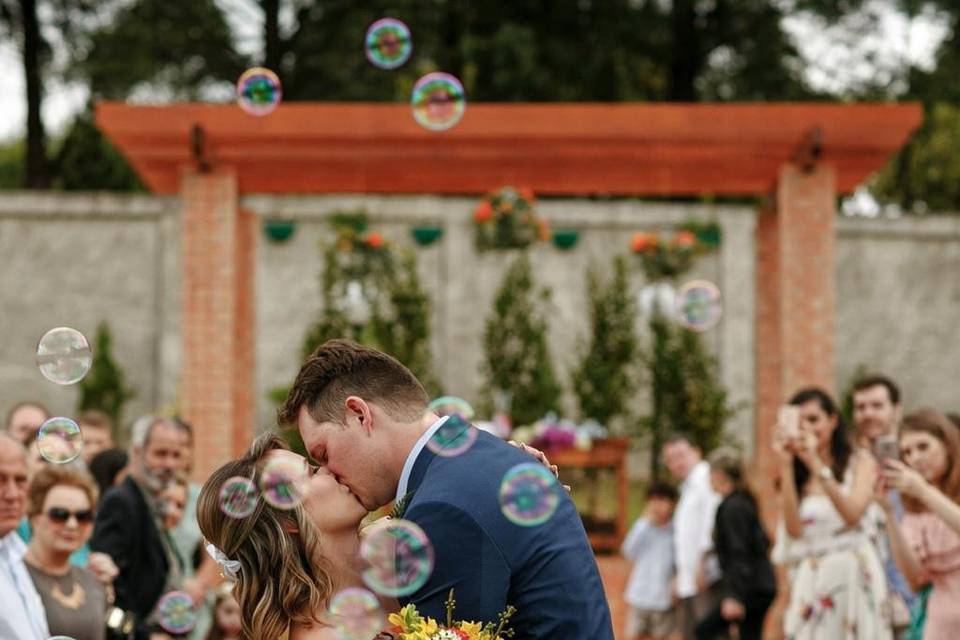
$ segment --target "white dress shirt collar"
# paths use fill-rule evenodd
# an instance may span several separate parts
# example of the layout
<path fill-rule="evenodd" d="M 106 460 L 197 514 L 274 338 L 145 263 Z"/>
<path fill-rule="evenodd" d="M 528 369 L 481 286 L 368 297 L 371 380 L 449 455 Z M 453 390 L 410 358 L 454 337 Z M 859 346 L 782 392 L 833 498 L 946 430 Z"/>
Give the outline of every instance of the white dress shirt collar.
<path fill-rule="evenodd" d="M 0 618 L 0 638 L 17 638 L 21 640 L 46 640 L 50 635 L 48 629 L 45 608 L 24 563 L 27 547 L 14 529 L 6 536 L 0 540 L 0 599 L 6 612 Z"/>
<path fill-rule="evenodd" d="M 399 502 L 407 493 L 407 489 L 410 477 L 415 463 L 417 459 L 429 440 L 446 421 L 449 416 L 443 416 L 434 422 L 420 437 L 411 450 L 404 464 L 399 481 L 395 498 L 395 502 Z"/>

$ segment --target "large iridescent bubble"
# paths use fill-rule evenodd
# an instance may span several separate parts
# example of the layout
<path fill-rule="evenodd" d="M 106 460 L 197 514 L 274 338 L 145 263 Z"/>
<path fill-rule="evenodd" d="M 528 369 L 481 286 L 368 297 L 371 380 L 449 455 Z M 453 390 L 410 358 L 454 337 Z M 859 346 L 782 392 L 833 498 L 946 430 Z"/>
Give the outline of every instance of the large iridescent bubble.
<path fill-rule="evenodd" d="M 466 99 L 463 87 L 457 78 L 449 74 L 441 72 L 432 72 L 420 78 L 414 86 L 411 98 L 411 104 L 415 120 L 423 127 L 435 131 L 447 130 L 457 124 L 463 116 L 466 108 Z"/>

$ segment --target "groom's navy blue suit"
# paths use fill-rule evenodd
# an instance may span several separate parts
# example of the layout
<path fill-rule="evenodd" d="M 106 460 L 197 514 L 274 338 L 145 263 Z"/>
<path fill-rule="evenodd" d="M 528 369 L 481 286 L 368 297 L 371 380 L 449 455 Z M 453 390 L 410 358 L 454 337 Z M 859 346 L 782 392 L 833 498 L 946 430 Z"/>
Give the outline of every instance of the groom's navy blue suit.
<path fill-rule="evenodd" d="M 401 603 L 414 602 L 421 613 L 440 620 L 445 618 L 444 602 L 450 589 L 455 588 L 457 620 L 495 621 L 508 604 L 518 608 L 511 622 L 515 640 L 614 640 L 610 614 L 595 559 L 573 502 L 561 488 L 559 507 L 547 523 L 531 527 L 517 526 L 502 514 L 498 497 L 502 477 L 514 465 L 533 461 L 529 455 L 482 431 L 471 449 L 456 457 L 440 457 L 425 447 L 416 460 L 409 480 L 407 505 L 402 517 L 421 526 L 434 546 L 435 567 L 425 586 Z"/>

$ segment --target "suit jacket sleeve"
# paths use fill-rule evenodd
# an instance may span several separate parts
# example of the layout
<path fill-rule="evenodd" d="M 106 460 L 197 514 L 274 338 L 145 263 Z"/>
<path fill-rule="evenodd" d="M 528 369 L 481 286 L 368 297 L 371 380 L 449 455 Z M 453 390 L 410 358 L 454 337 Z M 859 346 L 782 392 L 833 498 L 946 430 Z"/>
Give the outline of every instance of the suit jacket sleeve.
<path fill-rule="evenodd" d="M 106 553 L 112 558 L 120 571 L 113 584 L 115 590 L 117 606 L 129 610 L 134 608 L 133 598 L 128 580 L 132 577 L 130 569 L 134 560 L 132 557 L 137 521 L 135 510 L 127 495 L 120 491 L 110 491 L 105 496 L 98 510 L 93 534 L 90 541 L 90 550 Z"/>
<path fill-rule="evenodd" d="M 723 540 L 722 552 L 725 557 L 723 564 L 723 575 L 724 597 L 732 598 L 744 604 L 747 595 L 751 590 L 751 584 L 754 574 L 753 559 L 750 546 L 755 538 L 753 534 L 756 524 L 753 510 L 741 501 L 731 501 L 718 511 L 716 525 Z"/>
<path fill-rule="evenodd" d="M 445 619 L 445 603 L 450 589 L 454 589 L 456 604 L 455 619 L 493 622 L 507 606 L 506 597 L 510 583 L 510 570 L 506 559 L 482 526 L 468 513 L 454 506 L 441 502 L 429 502 L 414 504 L 403 516 L 421 527 L 431 542 L 434 553 L 434 569 L 423 587 L 407 598 L 401 598 L 401 604 L 414 603 L 421 615 Z"/>

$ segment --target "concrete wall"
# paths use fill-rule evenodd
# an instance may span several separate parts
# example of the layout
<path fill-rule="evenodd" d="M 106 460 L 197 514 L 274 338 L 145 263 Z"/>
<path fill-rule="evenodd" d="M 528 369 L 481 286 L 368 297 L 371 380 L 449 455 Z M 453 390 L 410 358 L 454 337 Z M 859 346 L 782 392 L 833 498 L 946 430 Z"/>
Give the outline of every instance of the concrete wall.
<path fill-rule="evenodd" d="M 0 412 L 23 398 L 38 398 L 59 413 L 70 413 L 76 401 L 75 387 L 57 387 L 41 377 L 32 361 L 37 339 L 50 327 L 69 324 L 92 337 L 97 322 L 108 319 L 114 331 L 116 357 L 139 394 L 128 406 L 127 419 L 154 408 L 175 406 L 180 365 L 179 204 L 176 199 L 141 196 L 4 193 L 0 198 L 0 244 L 5 268 L 0 273 Z M 434 368 L 448 392 L 476 400 L 481 382 L 482 330 L 495 292 L 514 252 L 475 252 L 470 217 L 475 199 L 427 197 L 249 197 L 242 204 L 260 217 L 290 217 L 298 223 L 295 235 L 283 245 L 261 238 L 256 274 L 258 415 L 262 426 L 271 423 L 273 408 L 265 398 L 269 389 L 289 383 L 296 371 L 304 331 L 319 311 L 320 242 L 330 234 L 327 218 L 335 211 L 365 209 L 375 229 L 398 245 L 414 246 L 408 230 L 417 223 L 443 226 L 443 239 L 418 251 L 421 277 L 432 298 Z M 890 372 L 903 383 L 908 407 L 926 405 L 959 409 L 955 382 L 960 376 L 960 217 L 889 221 L 840 220 L 838 224 L 837 380 L 845 384 L 859 363 Z M 746 406 L 728 426 L 748 447 L 752 444 L 754 364 L 754 211 L 746 207 L 564 200 L 541 202 L 539 210 L 555 228 L 579 228 L 581 241 L 568 252 L 543 243 L 531 252 L 539 283 L 552 288 L 550 342 L 561 380 L 566 383 L 586 333 L 584 273 L 591 262 L 608 269 L 612 255 L 628 252 L 632 232 L 667 230 L 688 219 L 717 220 L 723 231 L 722 249 L 701 259 L 688 276 L 712 279 L 724 292 L 725 314 L 719 326 L 703 336 L 720 361 L 722 378 L 735 401 Z M 638 273 L 631 284 L 638 291 L 645 283 Z"/>

